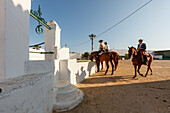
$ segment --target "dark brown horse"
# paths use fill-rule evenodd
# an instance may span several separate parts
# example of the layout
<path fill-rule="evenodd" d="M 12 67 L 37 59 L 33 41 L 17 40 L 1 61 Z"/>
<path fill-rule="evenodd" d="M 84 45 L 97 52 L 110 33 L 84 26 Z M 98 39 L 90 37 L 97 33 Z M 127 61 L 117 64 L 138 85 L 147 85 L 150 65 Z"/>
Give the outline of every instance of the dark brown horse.
<path fill-rule="evenodd" d="M 119 56 L 117 52 L 111 51 L 111 52 L 113 56 L 113 60 L 115 65 L 115 69 L 113 70 L 116 70 L 118 66 L 118 60 Z M 90 56 L 90 60 L 93 61 L 93 59 L 98 52 L 99 51 L 95 51 L 91 53 Z M 101 71 L 103 68 L 103 60 L 101 63 L 102 66 Z"/>
<path fill-rule="evenodd" d="M 129 54 L 129 58 L 131 58 L 132 55 L 132 60 L 135 70 L 135 76 L 133 77 L 134 79 L 137 75 L 136 70 L 137 68 L 137 71 L 139 74 L 139 75 L 143 76 L 144 75 L 140 73 L 140 69 L 142 64 L 143 64 L 142 61 L 140 54 L 136 49 L 136 48 L 132 46 L 133 47 L 129 47 L 128 54 Z M 145 75 L 145 78 L 148 74 L 149 69 L 151 72 L 151 76 L 152 74 L 151 64 L 153 60 L 153 56 L 152 55 L 148 53 L 148 60 L 147 71 Z M 137 67 L 137 65 L 138 66 L 138 70 Z"/>

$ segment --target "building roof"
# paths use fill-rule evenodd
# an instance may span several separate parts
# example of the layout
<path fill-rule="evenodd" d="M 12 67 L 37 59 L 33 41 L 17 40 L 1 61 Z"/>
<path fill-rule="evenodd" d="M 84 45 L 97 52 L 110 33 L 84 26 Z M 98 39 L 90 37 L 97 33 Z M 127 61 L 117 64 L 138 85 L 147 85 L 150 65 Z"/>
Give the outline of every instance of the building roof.
<path fill-rule="evenodd" d="M 170 50 L 156 50 L 153 52 L 170 52 Z"/>
<path fill-rule="evenodd" d="M 125 54 L 128 54 L 128 50 L 126 49 L 111 49 L 111 51 L 114 51 L 118 53 L 120 57 L 121 56 L 125 56 Z"/>

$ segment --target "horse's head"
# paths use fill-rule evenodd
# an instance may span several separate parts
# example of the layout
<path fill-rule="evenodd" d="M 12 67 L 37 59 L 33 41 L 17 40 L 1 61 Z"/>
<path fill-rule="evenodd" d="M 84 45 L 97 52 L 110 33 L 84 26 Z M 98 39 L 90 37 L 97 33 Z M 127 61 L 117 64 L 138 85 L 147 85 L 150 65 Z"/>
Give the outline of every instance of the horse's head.
<path fill-rule="evenodd" d="M 132 46 L 133 47 L 127 47 L 129 48 L 128 52 L 128 56 L 130 59 L 132 55 L 137 55 L 137 53 L 136 48 Z"/>
<path fill-rule="evenodd" d="M 95 51 L 93 53 L 92 51 L 90 55 L 90 59 L 92 62 L 94 57 L 96 60 L 95 55 L 97 52 Z"/>
<path fill-rule="evenodd" d="M 96 55 L 98 52 L 99 51 L 93 51 L 95 52 L 91 52 L 90 56 L 90 60 L 93 61 L 94 58 L 96 60 L 97 68 L 97 69 L 99 72 L 100 62 Z"/>
<path fill-rule="evenodd" d="M 93 51 L 90 55 L 90 60 L 93 61 L 93 56 L 94 58 Z"/>

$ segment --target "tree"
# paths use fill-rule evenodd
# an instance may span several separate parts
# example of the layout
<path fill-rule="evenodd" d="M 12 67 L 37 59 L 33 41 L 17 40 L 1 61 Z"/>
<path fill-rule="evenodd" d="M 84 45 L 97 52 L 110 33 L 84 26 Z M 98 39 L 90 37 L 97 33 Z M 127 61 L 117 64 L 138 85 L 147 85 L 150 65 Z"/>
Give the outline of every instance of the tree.
<path fill-rule="evenodd" d="M 89 59 L 89 53 L 88 52 L 84 52 L 86 53 L 82 54 L 82 58 Z"/>
<path fill-rule="evenodd" d="M 97 35 L 92 34 L 90 35 L 89 36 L 92 41 L 92 52 L 93 50 L 93 38 L 97 37 L 95 36 Z"/>

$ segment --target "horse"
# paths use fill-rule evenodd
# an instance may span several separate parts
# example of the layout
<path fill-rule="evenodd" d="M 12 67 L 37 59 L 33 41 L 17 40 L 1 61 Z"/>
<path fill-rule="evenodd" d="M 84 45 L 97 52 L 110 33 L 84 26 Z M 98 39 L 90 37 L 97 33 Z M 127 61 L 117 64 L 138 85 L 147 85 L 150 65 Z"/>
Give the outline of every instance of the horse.
<path fill-rule="evenodd" d="M 117 52 L 111 51 L 111 52 L 113 56 L 113 60 L 115 65 L 115 70 L 114 68 L 115 72 L 118 66 L 118 62 L 119 56 Z M 98 52 L 99 51 L 95 51 L 91 53 L 90 56 L 90 60 L 93 61 L 93 59 Z M 101 69 L 102 71 L 103 67 L 103 61 L 101 61 L 102 68 Z"/>
<path fill-rule="evenodd" d="M 143 65 L 141 57 L 139 52 L 137 52 L 136 48 L 132 46 L 133 47 L 127 47 L 129 48 L 128 53 L 129 58 L 131 58 L 132 55 L 132 61 L 134 66 L 135 72 L 135 76 L 133 77 L 134 79 L 137 75 L 136 70 L 137 68 L 137 71 L 139 74 L 139 75 L 143 76 L 143 74 L 141 74 L 139 70 L 140 70 L 142 63 Z M 148 74 L 149 69 L 151 72 L 151 76 L 152 74 L 151 64 L 153 60 L 153 56 L 149 53 L 148 54 L 147 70 L 145 76 L 145 78 Z M 137 67 L 137 65 L 138 66 L 138 70 Z"/>

